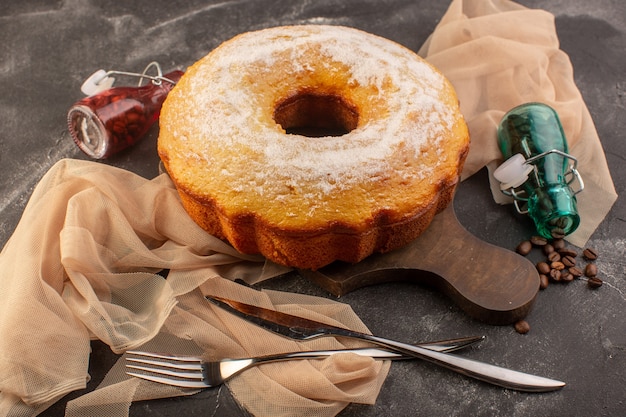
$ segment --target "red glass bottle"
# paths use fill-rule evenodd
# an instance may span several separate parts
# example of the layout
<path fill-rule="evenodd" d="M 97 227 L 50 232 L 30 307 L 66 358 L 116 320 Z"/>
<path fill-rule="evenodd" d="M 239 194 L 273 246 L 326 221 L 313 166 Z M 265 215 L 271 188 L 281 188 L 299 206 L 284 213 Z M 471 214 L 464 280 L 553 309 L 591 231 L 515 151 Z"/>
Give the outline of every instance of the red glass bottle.
<path fill-rule="evenodd" d="M 68 125 L 70 133 L 81 150 L 94 159 L 104 159 L 134 144 L 144 136 L 159 116 L 162 105 L 167 95 L 182 76 L 183 71 L 174 71 L 164 75 L 160 82 L 153 82 L 141 87 L 114 87 L 92 96 L 87 97 L 74 104 L 68 112 Z"/>

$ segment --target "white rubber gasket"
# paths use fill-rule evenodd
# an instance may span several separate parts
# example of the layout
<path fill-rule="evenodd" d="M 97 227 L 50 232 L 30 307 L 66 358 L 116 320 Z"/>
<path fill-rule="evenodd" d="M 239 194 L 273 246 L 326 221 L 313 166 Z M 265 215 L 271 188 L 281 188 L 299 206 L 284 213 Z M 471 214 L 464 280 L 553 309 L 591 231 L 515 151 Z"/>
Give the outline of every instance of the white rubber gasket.
<path fill-rule="evenodd" d="M 522 154 L 515 154 L 503 163 L 494 171 L 493 175 L 501 184 L 501 189 L 505 190 L 512 188 L 516 188 L 523 184 L 528 178 L 528 176 L 533 169 L 532 165 L 526 163 L 526 161 Z"/>
<path fill-rule="evenodd" d="M 92 75 L 85 80 L 81 86 L 81 90 L 86 96 L 90 96 L 94 95 L 111 88 L 115 80 L 115 78 L 108 76 L 106 71 L 100 69 L 92 74 Z"/>

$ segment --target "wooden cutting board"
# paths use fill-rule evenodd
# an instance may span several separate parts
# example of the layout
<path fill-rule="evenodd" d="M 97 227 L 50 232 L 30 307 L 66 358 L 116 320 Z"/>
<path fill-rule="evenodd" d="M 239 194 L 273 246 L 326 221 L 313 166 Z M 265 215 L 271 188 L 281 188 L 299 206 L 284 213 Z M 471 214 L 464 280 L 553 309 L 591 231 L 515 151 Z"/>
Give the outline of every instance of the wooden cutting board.
<path fill-rule="evenodd" d="M 531 262 L 515 252 L 484 242 L 471 234 L 459 223 L 451 203 L 448 208 L 436 216 L 427 230 L 414 241 L 403 248 L 384 254 L 375 254 L 356 264 L 337 262 L 316 271 L 304 270 L 298 272 L 338 297 L 361 287 L 388 282 L 409 281 L 434 287 L 448 296 L 470 316 L 490 324 L 502 325 L 513 323 L 525 317 L 530 311 L 538 293 L 540 281 L 538 272 Z"/>

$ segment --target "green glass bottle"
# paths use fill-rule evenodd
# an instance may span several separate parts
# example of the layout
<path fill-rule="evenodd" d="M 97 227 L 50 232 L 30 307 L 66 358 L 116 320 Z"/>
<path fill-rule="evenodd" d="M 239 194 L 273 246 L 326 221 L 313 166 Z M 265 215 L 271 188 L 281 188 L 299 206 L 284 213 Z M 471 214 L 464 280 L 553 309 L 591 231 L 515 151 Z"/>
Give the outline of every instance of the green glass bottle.
<path fill-rule="evenodd" d="M 540 235 L 549 238 L 561 238 L 575 231 L 580 222 L 577 206 L 576 195 L 585 187 L 576 168 L 577 162 L 575 158 L 568 154 L 568 146 L 558 115 L 554 109 L 542 103 L 527 103 L 514 108 L 505 114 L 497 130 L 498 143 L 506 162 L 493 175 L 503 183 L 502 190 L 505 194 L 514 196 L 516 209 L 521 213 L 527 213 L 533 220 Z M 570 185 L 574 180 L 578 180 L 579 186 L 575 192 Z"/>

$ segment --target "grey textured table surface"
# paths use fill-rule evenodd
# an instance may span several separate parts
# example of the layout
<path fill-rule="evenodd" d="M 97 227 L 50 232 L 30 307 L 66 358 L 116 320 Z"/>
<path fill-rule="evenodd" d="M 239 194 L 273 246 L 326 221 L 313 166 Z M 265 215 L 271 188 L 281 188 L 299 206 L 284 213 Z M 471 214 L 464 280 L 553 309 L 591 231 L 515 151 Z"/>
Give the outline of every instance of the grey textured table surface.
<path fill-rule="evenodd" d="M 158 60 L 166 70 L 186 67 L 225 40 L 243 31 L 284 24 L 323 23 L 352 26 L 386 37 L 417 51 L 445 12 L 449 2 L 417 0 L 360 1 L 350 0 L 292 1 L 255 0 L 241 1 L 160 0 L 124 2 L 88 0 L 26 0 L 3 5 L 0 14 L 0 247 L 10 238 L 36 182 L 60 158 L 87 159 L 70 140 L 65 121 L 67 108 L 81 96 L 79 88 L 84 78 L 98 68 L 140 71 L 149 61 Z M 517 334 L 511 326 L 490 326 L 471 319 L 445 297 L 429 289 L 407 283 L 386 284 L 357 290 L 340 299 L 350 304 L 374 333 L 408 341 L 481 333 L 488 337 L 480 346 L 465 353 L 469 357 L 564 380 L 569 385 L 561 391 L 545 394 L 531 394 L 507 391 L 462 377 L 427 363 L 417 361 L 394 363 L 375 406 L 350 405 L 340 416 L 626 416 L 626 207 L 622 196 L 588 243 L 602 253 L 597 263 L 606 285 L 596 291 L 589 290 L 583 280 L 542 290 L 528 319 L 533 329 L 526 335 Z M 525 6 L 545 9 L 554 14 L 562 48 L 570 55 L 575 71 L 575 78 L 595 122 L 618 193 L 623 195 L 626 184 L 626 4 L 621 0 L 521 0 Z M 511 207 L 497 206 L 490 197 L 485 172 L 481 172 L 460 185 L 454 205 L 461 224 L 480 239 L 510 249 L 529 234 L 528 221 L 514 216 Z M 191 397 L 138 403 L 131 407 L 131 416 L 200 415 L 226 416 L 247 415 L 224 389 L 211 389 Z M 158 173 L 155 126 L 139 145 L 105 162 L 151 178 Z M 88 390 L 97 385 L 117 357 L 104 345 L 94 341 Z M 326 292 L 294 274 L 265 283 L 263 287 L 330 297 Z M 45 412 L 45 416 L 63 416 L 63 400 Z M 69 394 L 70 399 L 85 392 Z"/>

